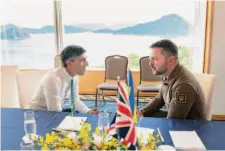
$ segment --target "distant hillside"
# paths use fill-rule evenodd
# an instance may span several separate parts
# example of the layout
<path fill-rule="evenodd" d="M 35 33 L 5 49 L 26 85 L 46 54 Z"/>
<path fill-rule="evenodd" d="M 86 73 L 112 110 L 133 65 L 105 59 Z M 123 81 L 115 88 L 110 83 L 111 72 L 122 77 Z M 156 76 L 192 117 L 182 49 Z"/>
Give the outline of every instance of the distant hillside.
<path fill-rule="evenodd" d="M 113 33 L 114 31 L 110 29 L 100 29 L 93 32 L 97 33 Z"/>
<path fill-rule="evenodd" d="M 104 24 L 100 23 L 74 23 L 72 24 L 74 27 L 81 28 L 91 31 L 101 29 L 108 28 L 108 26 Z"/>
<path fill-rule="evenodd" d="M 184 36 L 188 35 L 189 31 L 189 24 L 181 17 L 175 14 L 171 14 L 171 15 L 164 16 L 159 19 L 156 20 L 151 22 L 140 24 L 134 25 L 136 26 L 121 29 L 114 32 L 114 34 L 126 34 L 141 35 L 145 35 L 164 36 Z"/>
<path fill-rule="evenodd" d="M 31 34 L 39 34 L 50 33 L 54 33 L 54 26 L 50 25 L 46 26 L 45 26 L 41 28 L 23 28 L 24 31 Z M 65 33 L 79 33 L 87 31 L 86 29 L 74 27 L 73 25 L 65 25 L 64 28 Z"/>
<path fill-rule="evenodd" d="M 117 30 L 112 31 L 113 34 L 118 34 L 137 35 L 145 35 L 158 36 L 169 37 L 184 36 L 188 35 L 190 28 L 189 24 L 181 17 L 178 15 L 174 14 L 170 14 L 162 17 L 154 21 L 140 24 L 135 25 L 131 27 L 128 27 Z M 105 29 L 103 30 L 98 30 L 94 32 L 96 33 L 109 33 L 110 31 L 110 29 Z"/>
<path fill-rule="evenodd" d="M 54 27 L 50 25 L 46 26 L 45 26 L 41 28 L 22 28 L 24 32 L 25 30 L 25 32 L 30 34 L 34 34 L 49 33 L 53 33 L 54 31 Z"/>
<path fill-rule="evenodd" d="M 14 40 L 22 40 L 30 37 L 30 35 L 25 32 L 20 28 L 19 27 L 12 24 L 6 24 L 8 25 L 1 26 L 1 33 L 0 35 L 1 39 Z"/>
<path fill-rule="evenodd" d="M 156 20 L 149 22 L 138 24 L 128 27 L 118 29 L 107 27 L 103 24 L 99 24 L 95 23 L 91 24 L 78 24 L 76 25 L 80 27 L 75 26 L 76 24 L 72 25 L 65 25 L 64 28 L 64 32 L 67 33 L 77 33 L 88 32 L 92 31 L 94 33 L 110 33 L 114 34 L 133 35 L 143 35 L 152 36 L 173 37 L 184 36 L 188 35 L 190 31 L 190 27 L 189 23 L 185 21 L 182 17 L 176 14 L 170 14 L 162 17 Z M 4 28 L 0 27 L 2 28 L 1 37 L 1 39 L 23 39 L 29 37 L 29 34 L 37 34 L 54 33 L 54 28 L 52 25 L 48 25 L 44 26 L 41 28 L 30 28 L 28 27 L 24 28 L 20 28 L 14 25 L 10 24 L 4 26 Z M 102 27 L 104 27 L 102 29 L 94 30 L 91 29 L 96 28 L 97 28 L 101 26 Z M 84 25 L 84 27 L 80 26 Z"/>
<path fill-rule="evenodd" d="M 123 22 L 111 24 L 109 25 L 102 23 L 94 22 L 96 23 L 78 23 L 74 22 L 72 25 L 75 27 L 82 28 L 90 31 L 94 31 L 107 29 L 112 30 L 116 30 L 127 27 L 135 25 L 135 22 Z"/>
<path fill-rule="evenodd" d="M 89 30 L 82 28 L 77 27 L 70 25 L 65 25 L 64 28 L 64 32 L 67 33 L 77 33 L 86 32 Z"/>

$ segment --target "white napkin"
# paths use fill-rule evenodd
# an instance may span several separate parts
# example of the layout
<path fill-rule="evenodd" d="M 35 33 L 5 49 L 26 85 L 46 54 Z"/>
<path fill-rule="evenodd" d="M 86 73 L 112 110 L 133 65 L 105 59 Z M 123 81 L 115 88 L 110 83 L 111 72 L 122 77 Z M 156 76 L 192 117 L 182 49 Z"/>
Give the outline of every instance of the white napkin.
<path fill-rule="evenodd" d="M 170 134 L 174 145 L 176 149 L 201 149 L 205 150 L 206 149 L 204 145 L 199 137 L 196 132 L 197 131 L 169 131 Z"/>
<path fill-rule="evenodd" d="M 75 131 L 79 131 L 82 125 L 86 121 L 87 117 L 80 117 L 66 116 L 63 120 L 59 125 L 57 128 L 58 129 L 64 130 Z"/>

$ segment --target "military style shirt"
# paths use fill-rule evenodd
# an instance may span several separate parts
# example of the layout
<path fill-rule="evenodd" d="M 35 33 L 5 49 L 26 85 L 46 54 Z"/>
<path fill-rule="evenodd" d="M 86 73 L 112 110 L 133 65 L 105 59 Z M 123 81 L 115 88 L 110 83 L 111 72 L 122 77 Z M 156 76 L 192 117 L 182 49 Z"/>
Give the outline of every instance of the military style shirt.
<path fill-rule="evenodd" d="M 141 110 L 144 116 L 149 116 L 154 113 L 158 111 L 165 105 L 168 112 L 167 117 L 168 118 L 192 119 L 201 119 L 205 120 L 207 119 L 206 108 L 205 100 L 203 91 L 200 85 L 192 73 L 180 64 L 178 63 L 174 69 L 168 77 L 168 80 L 166 77 L 162 77 L 162 86 L 157 96 Z"/>

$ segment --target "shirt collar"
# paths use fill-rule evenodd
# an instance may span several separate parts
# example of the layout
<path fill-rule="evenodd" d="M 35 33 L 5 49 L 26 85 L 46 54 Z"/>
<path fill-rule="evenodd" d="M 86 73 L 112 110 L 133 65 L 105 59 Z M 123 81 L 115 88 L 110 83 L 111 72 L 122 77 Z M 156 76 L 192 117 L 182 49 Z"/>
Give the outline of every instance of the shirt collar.
<path fill-rule="evenodd" d="M 70 76 L 64 67 L 61 67 L 61 71 L 62 75 L 64 81 L 68 82 L 72 79 L 74 78 Z"/>
<path fill-rule="evenodd" d="M 179 76 L 182 69 L 182 65 L 178 62 L 174 69 L 173 70 L 168 77 L 163 76 L 162 79 L 163 83 L 169 85 L 167 84 L 171 84 L 171 82 L 172 82 Z"/>

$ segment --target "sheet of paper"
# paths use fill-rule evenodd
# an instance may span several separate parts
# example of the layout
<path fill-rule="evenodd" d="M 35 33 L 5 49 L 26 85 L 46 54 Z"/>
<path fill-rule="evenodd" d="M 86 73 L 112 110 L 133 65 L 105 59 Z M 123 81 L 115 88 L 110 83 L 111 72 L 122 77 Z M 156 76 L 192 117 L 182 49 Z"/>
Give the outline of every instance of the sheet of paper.
<path fill-rule="evenodd" d="M 57 128 L 57 129 L 68 130 L 75 131 L 79 131 L 82 125 L 82 123 L 84 123 L 86 121 L 87 117 L 80 117 L 66 116 L 63 120 L 59 125 Z"/>
<path fill-rule="evenodd" d="M 154 129 L 147 128 L 141 127 L 136 127 L 137 135 L 139 138 L 142 134 L 143 143 L 147 143 L 147 139 L 149 135 L 149 134 L 153 134 L 154 130 Z"/>
<path fill-rule="evenodd" d="M 190 148 L 195 149 L 193 148 L 198 149 L 206 149 L 204 145 L 199 137 L 195 131 L 169 131 L 174 145 L 176 149 L 192 149 Z"/>

